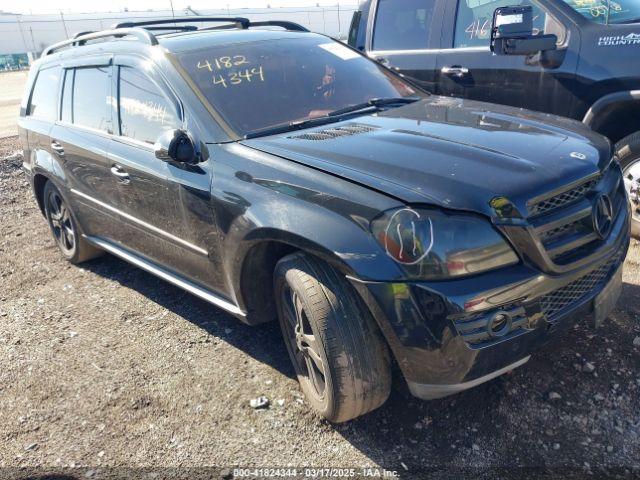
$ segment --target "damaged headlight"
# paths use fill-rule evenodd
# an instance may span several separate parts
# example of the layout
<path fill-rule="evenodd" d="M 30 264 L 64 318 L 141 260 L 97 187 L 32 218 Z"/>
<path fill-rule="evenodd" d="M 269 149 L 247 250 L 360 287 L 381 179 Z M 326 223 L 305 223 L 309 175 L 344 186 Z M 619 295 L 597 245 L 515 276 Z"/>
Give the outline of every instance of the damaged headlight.
<path fill-rule="evenodd" d="M 448 213 L 433 209 L 402 208 L 384 213 L 372 222 L 370 230 L 389 256 L 399 263 L 410 279 L 445 279 L 478 273 L 518 263 L 519 259 L 505 239 L 483 217 L 466 214 Z"/>

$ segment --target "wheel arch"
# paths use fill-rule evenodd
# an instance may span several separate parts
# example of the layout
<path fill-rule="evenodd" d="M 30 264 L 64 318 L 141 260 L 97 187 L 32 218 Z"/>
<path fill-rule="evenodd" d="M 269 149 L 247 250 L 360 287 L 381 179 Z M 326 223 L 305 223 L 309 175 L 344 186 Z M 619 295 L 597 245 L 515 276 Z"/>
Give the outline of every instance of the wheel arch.
<path fill-rule="evenodd" d="M 583 122 L 593 130 L 608 137 L 613 144 L 633 132 L 640 131 L 640 90 L 631 90 L 612 93 L 601 98 L 593 104 L 584 117 Z"/>
<path fill-rule="evenodd" d="M 270 228 L 254 231 L 242 249 L 240 266 L 234 277 L 234 288 L 238 295 L 239 306 L 247 312 L 246 322 L 250 324 L 257 324 L 267 322 L 276 318 L 277 314 L 273 294 L 273 272 L 278 261 L 288 255 L 298 252 L 302 252 L 320 259 L 326 262 L 344 275 L 353 274 L 354 269 L 333 251 L 313 241 L 293 233 Z"/>
<path fill-rule="evenodd" d="M 44 201 L 44 192 L 45 184 L 50 180 L 46 175 L 39 173 L 35 173 L 33 179 L 33 189 L 35 198 L 40 210 L 42 215 L 45 216 Z"/>

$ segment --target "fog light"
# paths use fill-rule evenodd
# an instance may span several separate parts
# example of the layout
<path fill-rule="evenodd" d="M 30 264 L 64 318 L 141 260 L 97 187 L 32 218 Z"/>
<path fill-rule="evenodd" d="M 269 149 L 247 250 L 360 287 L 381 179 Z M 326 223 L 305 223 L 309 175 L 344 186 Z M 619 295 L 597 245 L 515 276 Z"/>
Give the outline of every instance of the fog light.
<path fill-rule="evenodd" d="M 507 313 L 503 311 L 497 311 L 491 318 L 488 324 L 488 331 L 491 336 L 496 337 L 501 337 L 507 334 L 511 329 L 511 325 L 512 321 L 511 316 Z"/>

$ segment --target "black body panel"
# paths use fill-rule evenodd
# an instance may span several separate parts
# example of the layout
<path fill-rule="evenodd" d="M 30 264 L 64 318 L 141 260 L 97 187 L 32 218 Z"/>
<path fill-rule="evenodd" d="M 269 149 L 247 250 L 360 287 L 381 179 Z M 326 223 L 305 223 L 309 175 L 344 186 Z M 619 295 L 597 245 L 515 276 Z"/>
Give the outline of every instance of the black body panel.
<path fill-rule="evenodd" d="M 272 273 L 277 259 L 298 250 L 325 260 L 350 280 L 377 321 L 414 393 L 421 396 L 426 385 L 468 384 L 523 361 L 558 328 L 566 326 L 573 317 L 594 311 L 593 301 L 624 260 L 629 239 L 628 209 L 624 206 L 620 167 L 612 158 L 610 142 L 578 122 L 550 115 L 474 101 L 432 96 L 411 104 L 350 116 L 327 125 L 239 141 L 231 137 L 174 62 L 174 55 L 217 42 L 266 41 L 285 35 L 314 35 L 306 32 L 228 31 L 168 35 L 156 45 L 121 40 L 74 47 L 49 55 L 33 67 L 35 72 L 44 65 L 69 65 L 109 53 L 112 78 L 113 130 L 98 132 L 59 119 L 46 123 L 26 114 L 33 78 L 31 74 L 19 124 L 25 155 L 25 167 L 37 197 L 45 180 L 55 182 L 75 213 L 87 240 L 221 307 L 251 324 L 274 319 Z M 373 222 L 387 211 L 422 208 L 479 220 L 513 255 L 514 261 L 501 268 L 439 281 L 413 278 L 373 233 Z M 122 110 L 116 79 L 119 66 L 138 63 L 175 107 L 179 122 L 199 152 L 197 163 L 157 159 L 158 147 L 120 134 Z M 516 311 L 520 329 L 496 342 L 483 337 L 483 322 L 499 308 Z M 553 313 L 544 314 L 545 295 L 553 295 L 574 282 L 589 280 L 588 289 Z M 598 231 L 591 221 L 597 212 L 597 200 L 605 196 L 612 204 L 609 229 Z M 469 321 L 481 326 L 468 332 Z"/>

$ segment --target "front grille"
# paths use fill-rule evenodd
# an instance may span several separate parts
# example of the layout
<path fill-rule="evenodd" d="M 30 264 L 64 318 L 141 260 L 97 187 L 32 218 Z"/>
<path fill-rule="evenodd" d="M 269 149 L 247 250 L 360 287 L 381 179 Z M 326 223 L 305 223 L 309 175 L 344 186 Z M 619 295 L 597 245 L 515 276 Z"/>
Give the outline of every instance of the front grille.
<path fill-rule="evenodd" d="M 292 139 L 318 141 L 327 140 L 345 136 L 349 136 L 366 133 L 376 130 L 378 127 L 364 124 L 353 123 L 342 126 L 328 128 L 321 130 L 315 131 L 289 137 Z"/>
<path fill-rule="evenodd" d="M 548 320 L 552 321 L 554 316 L 573 304 L 579 301 L 590 292 L 611 273 L 613 269 L 617 267 L 623 253 L 619 252 L 603 265 L 567 285 L 545 295 L 540 298 L 541 310 L 546 316 Z"/>
<path fill-rule="evenodd" d="M 583 220 L 579 220 L 577 221 L 571 222 L 560 226 L 550 230 L 545 231 L 540 234 L 540 239 L 544 244 L 548 244 L 562 237 L 571 235 L 582 232 L 586 232 L 585 224 Z"/>
<path fill-rule="evenodd" d="M 603 240 L 598 232 L 594 230 L 594 222 L 592 217 L 595 200 L 599 194 L 607 194 L 612 202 L 614 221 L 623 207 L 624 201 L 623 194 L 621 190 L 621 177 L 618 169 L 611 168 L 596 177 L 589 178 L 561 193 L 557 193 L 529 204 L 531 215 L 529 219 L 546 254 L 551 261 L 558 265 L 568 265 L 577 260 L 593 253 L 599 248 Z"/>
<path fill-rule="evenodd" d="M 531 217 L 540 215 L 570 204 L 580 200 L 584 198 L 585 194 L 594 188 L 597 184 L 600 178 L 598 177 L 586 181 L 568 190 L 537 202 L 529 206 L 529 212 Z"/>

